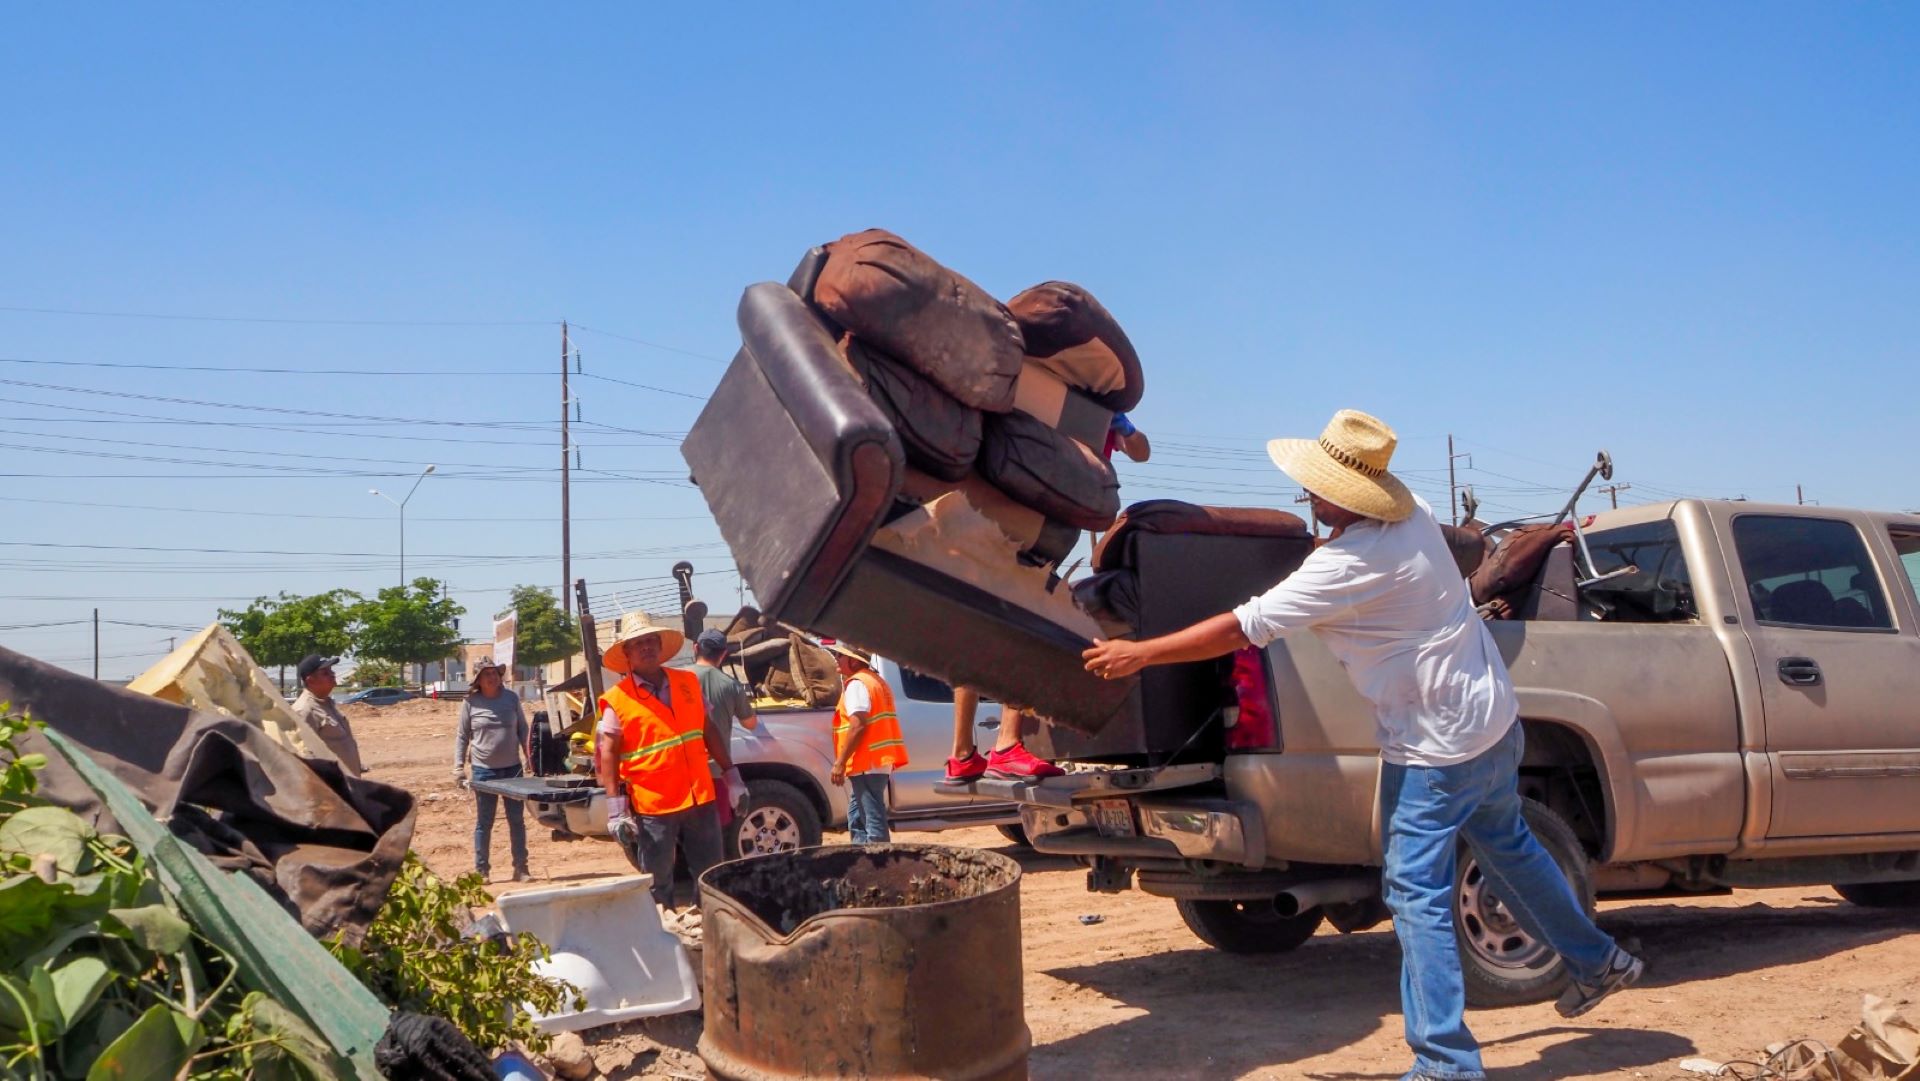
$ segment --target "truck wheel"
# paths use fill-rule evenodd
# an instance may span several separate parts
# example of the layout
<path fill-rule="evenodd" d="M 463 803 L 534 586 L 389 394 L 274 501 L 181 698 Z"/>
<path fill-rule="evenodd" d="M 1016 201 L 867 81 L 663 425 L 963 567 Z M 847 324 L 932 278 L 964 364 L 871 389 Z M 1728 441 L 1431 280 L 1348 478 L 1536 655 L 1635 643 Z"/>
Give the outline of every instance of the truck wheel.
<path fill-rule="evenodd" d="M 822 828 L 818 811 L 804 793 L 790 784 L 776 780 L 760 779 L 748 782 L 749 800 L 742 812 L 735 817 L 726 832 L 725 848 L 728 859 L 795 850 L 821 844 Z"/>
<path fill-rule="evenodd" d="M 1002 824 L 995 827 L 1004 838 L 1013 845 L 1021 847 L 1031 847 L 1030 841 L 1022 825 L 1012 825 Z"/>
<path fill-rule="evenodd" d="M 1920 906 L 1920 881 L 1887 881 L 1867 883 L 1836 884 L 1832 887 L 1843 899 L 1856 906 L 1875 908 L 1903 908 Z"/>
<path fill-rule="evenodd" d="M 1458 855 L 1455 888 L 1454 925 L 1462 966 L 1467 1003 L 1480 1009 L 1544 1001 L 1556 997 L 1571 979 L 1565 964 L 1553 950 L 1524 931 L 1494 892 L 1473 851 L 1462 841 Z M 1539 802 L 1523 799 L 1522 818 L 1566 876 L 1584 912 L 1594 912 L 1594 894 L 1587 855 L 1572 830 L 1558 814 Z"/>
<path fill-rule="evenodd" d="M 1273 899 L 1249 901 L 1219 900 L 1176 900 L 1178 911 L 1190 930 L 1205 943 L 1224 952 L 1239 954 L 1272 954 L 1290 952 L 1312 937 L 1322 921 L 1322 909 L 1315 907 L 1290 917 L 1281 915 Z"/>

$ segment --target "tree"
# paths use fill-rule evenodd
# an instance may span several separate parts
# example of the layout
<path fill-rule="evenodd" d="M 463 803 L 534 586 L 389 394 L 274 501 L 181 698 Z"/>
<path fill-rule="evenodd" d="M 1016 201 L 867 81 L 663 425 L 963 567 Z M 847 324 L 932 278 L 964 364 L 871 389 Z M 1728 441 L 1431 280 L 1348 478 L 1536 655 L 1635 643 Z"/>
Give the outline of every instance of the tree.
<path fill-rule="evenodd" d="M 415 579 L 410 586 L 382 588 L 375 599 L 361 602 L 355 611 L 359 626 L 357 656 L 419 666 L 453 656 L 461 644 L 457 620 L 466 610 L 447 596 L 443 582 L 424 577 Z"/>
<path fill-rule="evenodd" d="M 516 664 L 542 665 L 570 656 L 581 648 L 577 624 L 567 616 L 549 589 L 530 585 L 514 586 L 511 603 L 515 615 L 514 658 Z"/>
<path fill-rule="evenodd" d="M 220 610 L 219 618 L 259 665 L 280 668 L 280 683 L 285 685 L 285 669 L 310 654 L 337 656 L 347 655 L 353 644 L 356 609 L 363 599 L 351 590 L 337 589 L 304 597 L 282 592 L 276 598 L 258 597 L 244 611 Z"/>
<path fill-rule="evenodd" d="M 399 686 L 403 680 L 403 673 L 399 665 L 389 661 L 364 658 L 356 660 L 352 678 L 354 687 L 363 688 L 387 686 Z"/>

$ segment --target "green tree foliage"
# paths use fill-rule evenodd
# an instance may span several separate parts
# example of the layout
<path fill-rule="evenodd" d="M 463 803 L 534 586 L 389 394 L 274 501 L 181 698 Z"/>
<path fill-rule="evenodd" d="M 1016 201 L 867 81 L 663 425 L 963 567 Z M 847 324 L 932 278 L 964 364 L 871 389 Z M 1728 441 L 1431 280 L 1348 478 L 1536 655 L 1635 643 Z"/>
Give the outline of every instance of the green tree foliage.
<path fill-rule="evenodd" d="M 360 688 L 399 686 L 403 683 L 403 673 L 400 666 L 392 662 L 367 658 L 361 658 L 356 661 L 351 680 L 353 686 Z"/>
<path fill-rule="evenodd" d="M 259 665 L 283 669 L 292 666 L 311 652 L 335 657 L 348 653 L 353 646 L 357 609 L 363 602 L 359 594 L 342 588 L 308 596 L 299 596 L 283 592 L 274 598 L 258 597 L 245 610 L 220 610 L 219 618 Z"/>
<path fill-rule="evenodd" d="M 566 615 L 550 590 L 533 585 L 520 585 L 512 589 L 512 607 L 515 613 L 514 659 L 516 664 L 542 665 L 568 657 L 580 649 L 577 624 Z"/>
<path fill-rule="evenodd" d="M 415 579 L 408 587 L 390 587 L 380 590 L 375 599 L 361 602 L 354 610 L 359 627 L 355 643 L 357 657 L 406 664 L 425 664 L 453 656 L 462 644 L 456 622 L 466 609 L 443 594 L 443 582 L 424 577 Z"/>

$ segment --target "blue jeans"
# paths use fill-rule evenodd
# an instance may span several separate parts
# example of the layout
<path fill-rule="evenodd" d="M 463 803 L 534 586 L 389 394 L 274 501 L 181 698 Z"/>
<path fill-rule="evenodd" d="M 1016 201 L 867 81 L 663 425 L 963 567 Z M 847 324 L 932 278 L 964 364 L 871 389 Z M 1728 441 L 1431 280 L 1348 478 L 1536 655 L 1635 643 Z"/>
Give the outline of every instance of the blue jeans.
<path fill-rule="evenodd" d="M 490 845 L 497 804 L 502 802 L 501 797 L 475 790 L 476 822 L 473 838 L 475 869 L 484 876 L 490 869 Z M 518 871 L 527 869 L 528 855 L 523 800 L 507 799 L 505 808 L 514 870 Z M 473 780 L 488 780 L 514 778 L 522 775 L 522 765 L 496 768 L 473 766 L 470 771 Z"/>
<path fill-rule="evenodd" d="M 1440 768 L 1382 764 L 1383 822 L 1386 830 L 1384 892 L 1403 953 L 1402 996 L 1407 1041 L 1416 1055 L 1413 1073 L 1448 1079 L 1480 1079 L 1486 1076 L 1477 1044 L 1466 1025 L 1464 988 L 1453 921 L 1457 839 L 1466 839 L 1495 892 L 1524 930 L 1559 953 L 1577 980 L 1596 983 L 1613 956 L 1616 943 L 1590 920 L 1561 870 L 1523 822 L 1517 780 L 1525 738 L 1517 721 L 1499 743 L 1470 761 Z"/>
<path fill-rule="evenodd" d="M 848 829 L 852 843 L 884 843 L 890 841 L 887 800 L 889 776 L 886 772 L 871 772 L 847 777 L 850 788 L 848 814 Z"/>

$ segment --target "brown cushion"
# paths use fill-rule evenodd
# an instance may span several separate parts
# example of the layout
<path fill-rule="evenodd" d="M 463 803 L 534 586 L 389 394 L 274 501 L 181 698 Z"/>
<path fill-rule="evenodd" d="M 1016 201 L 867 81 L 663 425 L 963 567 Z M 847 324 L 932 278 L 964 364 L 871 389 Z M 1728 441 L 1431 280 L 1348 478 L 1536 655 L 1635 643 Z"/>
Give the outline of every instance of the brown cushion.
<path fill-rule="evenodd" d="M 1144 393 L 1144 378 L 1138 354 L 1112 315 L 1089 292 L 1072 283 L 1049 281 L 1025 290 L 1009 302 L 1008 309 L 1019 327 L 1028 359 L 1050 370 L 1072 386 L 1085 390 L 1102 406 L 1119 412 L 1137 407 Z"/>
<path fill-rule="evenodd" d="M 982 413 L 950 397 L 925 376 L 849 334 L 841 344 L 848 361 L 863 380 L 869 396 L 893 425 L 901 440 L 909 464 L 943 481 L 959 481 L 970 473 L 982 440 Z"/>
<path fill-rule="evenodd" d="M 828 245 L 826 262 L 813 288 L 813 302 L 842 327 L 927 376 L 955 399 L 976 409 L 1002 413 L 1012 408 L 1014 383 L 1024 357 L 1020 333 L 1006 307 L 969 280 L 942 265 L 889 231 L 875 229 L 850 235 Z"/>
<path fill-rule="evenodd" d="M 982 476 L 1012 499 L 1055 520 L 1080 529 L 1099 530 L 1109 527 L 1119 509 L 1118 480 L 1111 465 L 1094 451 L 1027 414 L 1018 411 L 989 416 L 977 468 Z"/>
<path fill-rule="evenodd" d="M 1506 534 L 1469 578 L 1471 593 L 1476 606 L 1498 599 L 1508 600 L 1509 607 L 1515 607 L 1537 578 L 1552 548 L 1573 534 L 1569 525 L 1555 526 L 1543 524 L 1517 528 Z"/>

